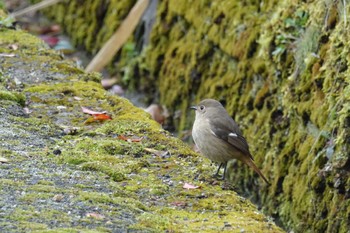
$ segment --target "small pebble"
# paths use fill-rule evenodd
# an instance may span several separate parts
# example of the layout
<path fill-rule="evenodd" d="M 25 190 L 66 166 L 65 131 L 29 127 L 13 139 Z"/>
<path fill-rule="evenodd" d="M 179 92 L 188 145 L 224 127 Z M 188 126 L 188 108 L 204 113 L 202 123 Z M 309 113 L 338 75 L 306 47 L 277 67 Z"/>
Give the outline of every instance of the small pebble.
<path fill-rule="evenodd" d="M 64 196 L 61 194 L 56 194 L 52 199 L 54 200 L 52 201 L 61 202 L 63 200 Z"/>
<path fill-rule="evenodd" d="M 62 153 L 61 150 L 57 149 L 53 151 L 53 154 L 56 155 L 60 155 Z"/>

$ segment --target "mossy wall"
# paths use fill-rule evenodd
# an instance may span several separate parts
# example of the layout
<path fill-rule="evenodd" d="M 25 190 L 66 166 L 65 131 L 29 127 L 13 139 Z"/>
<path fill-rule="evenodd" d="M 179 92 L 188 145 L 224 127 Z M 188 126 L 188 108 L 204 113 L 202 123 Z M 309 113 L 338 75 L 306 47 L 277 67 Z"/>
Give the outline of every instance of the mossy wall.
<path fill-rule="evenodd" d="M 122 70 L 131 70 L 132 84 L 152 95 L 155 88 L 159 93 L 159 101 L 172 111 L 181 110 L 183 114 L 173 122 L 179 130 L 191 127 L 193 117 L 187 109 L 190 105 L 204 98 L 215 98 L 225 103 L 227 110 L 240 125 L 248 141 L 257 164 L 272 183 L 270 187 L 260 187 L 258 178 L 244 166 L 233 162 L 231 177 L 235 184 L 260 203 L 265 212 L 279 219 L 284 226 L 297 232 L 347 232 L 350 227 L 350 176 L 350 146 L 350 72 L 348 68 L 350 59 L 350 7 L 347 1 L 262 1 L 202 0 L 198 1 L 178 0 L 164 0 L 159 3 L 156 22 L 151 33 L 151 44 L 132 62 L 128 56 L 121 57 L 118 67 L 120 76 L 125 75 Z M 101 46 L 99 32 L 112 30 L 111 24 L 103 23 L 91 30 L 94 20 L 104 22 L 109 16 L 112 5 L 121 18 L 113 17 L 115 27 L 135 1 L 122 1 L 118 4 L 111 1 L 107 4 L 92 0 L 78 6 L 70 3 L 68 15 L 56 15 L 59 22 L 65 22 L 75 41 L 82 44 L 90 51 L 95 52 L 89 44 Z M 75 13 L 88 10 L 95 13 L 85 15 Z M 78 22 L 79 31 L 69 29 Z"/>
<path fill-rule="evenodd" d="M 79 46 L 92 53 L 97 53 L 101 47 L 110 37 L 118 27 L 126 16 L 136 1 L 137 0 L 104 0 L 100 1 L 92 0 L 76 0 L 72 1 L 67 1 L 63 3 L 55 5 L 43 10 L 57 22 L 64 26 L 64 30 L 69 34 L 72 41 L 75 45 Z M 32 2 L 41 2 L 36 0 L 32 0 Z"/>
<path fill-rule="evenodd" d="M 167 132 L 143 110 L 134 106 L 126 99 L 112 94 L 103 89 L 99 73 L 86 73 L 75 66 L 73 62 L 63 58 L 59 53 L 49 49 L 40 39 L 20 30 L 0 28 L 0 197 L 1 215 L 0 220 L 0 232 L 12 233 L 27 232 L 53 232 L 57 233 L 102 232 L 233 232 L 279 233 L 283 232 L 270 218 L 265 216 L 248 200 L 239 196 L 229 186 L 215 180 L 210 173 L 211 167 L 187 145 Z M 111 118 L 104 121 L 91 121 L 92 117 L 82 112 L 83 105 L 93 110 L 106 111 Z M 13 49 L 13 44 L 18 45 L 17 49 Z"/>

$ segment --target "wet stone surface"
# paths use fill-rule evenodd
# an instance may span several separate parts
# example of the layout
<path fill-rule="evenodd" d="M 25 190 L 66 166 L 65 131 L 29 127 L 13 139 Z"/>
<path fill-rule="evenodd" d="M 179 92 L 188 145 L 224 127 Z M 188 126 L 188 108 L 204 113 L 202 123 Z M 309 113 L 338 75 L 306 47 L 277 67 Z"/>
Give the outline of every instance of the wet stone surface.
<path fill-rule="evenodd" d="M 222 182 L 213 182 L 212 174 L 214 167 L 181 141 L 162 129 L 159 124 L 151 119 L 148 113 L 135 107 L 127 100 L 107 93 L 100 85 L 98 74 L 86 74 L 54 52 L 45 48 L 37 39 L 21 31 L 10 30 L 2 32 L 0 53 L 16 53 L 15 57 L 0 59 L 0 158 L 4 158 L 0 164 L 0 232 L 199 232 L 210 232 L 219 230 L 225 232 L 282 232 L 273 222 L 258 211 L 256 207 L 247 200 L 238 196 L 234 191 L 222 189 Z M 90 116 L 82 112 L 82 106 L 98 111 L 106 111 L 113 119 L 85 123 Z M 14 37 L 20 48 L 15 51 L 9 51 L 8 45 L 14 42 Z M 184 183 L 190 183 L 194 189 L 185 189 Z"/>

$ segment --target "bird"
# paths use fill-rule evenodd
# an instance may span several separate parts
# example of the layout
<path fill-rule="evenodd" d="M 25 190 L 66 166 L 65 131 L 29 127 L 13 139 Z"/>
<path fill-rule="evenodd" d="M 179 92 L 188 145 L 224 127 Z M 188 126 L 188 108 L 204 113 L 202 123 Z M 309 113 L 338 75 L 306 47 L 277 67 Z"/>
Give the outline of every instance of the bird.
<path fill-rule="evenodd" d="M 228 160 L 236 159 L 251 167 L 268 185 L 269 183 L 267 179 L 255 164 L 246 139 L 242 135 L 242 133 L 237 123 L 233 120 L 220 102 L 213 99 L 203 99 L 198 105 L 189 107 L 195 111 L 195 120 L 193 125 L 192 134 L 193 139 L 200 152 L 206 157 L 212 161 L 219 163 L 219 166 L 215 176 L 218 176 L 220 170 L 223 166 L 224 171 L 222 179 L 225 179 Z"/>

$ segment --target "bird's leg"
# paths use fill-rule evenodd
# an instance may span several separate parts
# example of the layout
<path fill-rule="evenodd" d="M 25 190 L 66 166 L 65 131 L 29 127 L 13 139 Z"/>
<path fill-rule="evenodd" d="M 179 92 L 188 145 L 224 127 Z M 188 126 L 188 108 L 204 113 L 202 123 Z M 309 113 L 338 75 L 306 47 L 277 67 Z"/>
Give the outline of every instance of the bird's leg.
<path fill-rule="evenodd" d="M 224 172 L 223 173 L 222 180 L 225 180 L 227 167 L 227 162 L 223 163 L 224 165 Z"/>
<path fill-rule="evenodd" d="M 218 167 L 217 171 L 214 176 L 217 177 L 219 176 L 220 169 L 223 167 L 224 167 L 224 172 L 222 176 L 221 177 L 222 180 L 224 180 L 226 175 L 226 172 L 227 162 L 223 163 L 220 163 L 219 167 Z"/>
<path fill-rule="evenodd" d="M 219 176 L 219 173 L 221 168 L 223 164 L 224 163 L 220 163 L 219 167 L 218 167 L 217 171 L 214 175 L 215 177 Z"/>

